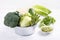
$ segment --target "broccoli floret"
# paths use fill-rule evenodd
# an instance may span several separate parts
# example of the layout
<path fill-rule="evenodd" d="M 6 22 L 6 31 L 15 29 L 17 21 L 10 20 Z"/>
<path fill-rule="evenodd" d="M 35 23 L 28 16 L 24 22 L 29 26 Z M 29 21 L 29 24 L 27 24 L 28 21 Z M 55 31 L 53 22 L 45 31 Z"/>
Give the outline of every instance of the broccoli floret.
<path fill-rule="evenodd" d="M 18 25 L 19 17 L 20 19 L 19 14 L 19 12 L 15 11 L 17 12 L 11 12 L 7 13 L 7 14 L 4 19 L 4 24 L 7 26 L 12 27 L 12 28 L 17 26 Z"/>

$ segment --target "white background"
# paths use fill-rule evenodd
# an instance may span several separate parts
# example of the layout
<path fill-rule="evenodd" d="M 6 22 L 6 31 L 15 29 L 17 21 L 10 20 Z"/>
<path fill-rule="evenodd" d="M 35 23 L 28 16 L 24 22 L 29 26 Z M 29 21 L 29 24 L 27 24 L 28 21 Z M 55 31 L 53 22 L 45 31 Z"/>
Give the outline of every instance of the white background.
<path fill-rule="evenodd" d="M 60 40 L 60 0 L 0 0 L 0 40 Z M 30 36 L 21 36 L 16 34 L 14 31 L 14 28 L 9 28 L 8 27 L 4 25 L 3 21 L 4 22 L 4 16 L 6 15 L 6 13 L 10 12 L 10 11 L 14 11 L 18 9 L 23 8 L 25 10 L 26 8 L 28 8 L 36 4 L 42 5 L 48 8 L 52 11 L 51 16 L 55 17 L 56 20 L 55 25 L 53 27 L 54 27 L 54 31 L 50 34 L 45 36 L 40 34 L 38 28 L 36 28 L 35 32 L 36 31 L 33 35 Z M 24 8 L 25 8 L 25 9 Z"/>

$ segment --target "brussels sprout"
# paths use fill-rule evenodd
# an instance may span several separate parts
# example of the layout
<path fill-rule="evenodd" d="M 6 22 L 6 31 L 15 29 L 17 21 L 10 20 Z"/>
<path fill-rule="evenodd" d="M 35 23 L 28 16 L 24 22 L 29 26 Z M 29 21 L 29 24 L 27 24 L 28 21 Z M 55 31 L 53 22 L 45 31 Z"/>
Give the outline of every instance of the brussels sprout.
<path fill-rule="evenodd" d="M 43 32 L 50 32 L 54 29 L 52 27 L 46 26 L 42 26 L 41 29 Z"/>

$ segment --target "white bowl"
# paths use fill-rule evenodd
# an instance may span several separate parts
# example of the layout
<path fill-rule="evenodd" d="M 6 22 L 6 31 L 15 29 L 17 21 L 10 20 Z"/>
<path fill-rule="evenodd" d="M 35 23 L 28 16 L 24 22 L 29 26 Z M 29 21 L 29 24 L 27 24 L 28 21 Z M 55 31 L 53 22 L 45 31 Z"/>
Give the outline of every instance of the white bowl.
<path fill-rule="evenodd" d="M 47 35 L 52 33 L 53 31 L 53 30 L 49 32 L 45 32 L 40 29 L 40 30 L 43 35 Z M 48 25 L 53 29 L 54 29 L 53 26 L 54 25 Z"/>
<path fill-rule="evenodd" d="M 36 25 L 28 27 L 15 27 L 15 30 L 16 34 L 24 36 L 27 36 L 33 34 L 35 30 Z"/>

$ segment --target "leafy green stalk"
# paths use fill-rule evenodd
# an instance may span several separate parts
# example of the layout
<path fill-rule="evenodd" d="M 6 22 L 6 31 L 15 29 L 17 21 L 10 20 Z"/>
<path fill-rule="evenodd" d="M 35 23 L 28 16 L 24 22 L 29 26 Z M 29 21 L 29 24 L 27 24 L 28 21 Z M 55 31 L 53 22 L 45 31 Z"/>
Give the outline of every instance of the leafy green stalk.
<path fill-rule="evenodd" d="M 51 13 L 51 11 L 43 6 L 38 5 L 34 5 L 36 6 L 33 6 L 33 10 L 34 9 L 37 14 L 38 12 L 38 15 L 47 16 L 49 16 L 47 15 Z"/>
<path fill-rule="evenodd" d="M 36 5 L 32 7 L 38 9 L 39 9 L 44 12 L 49 13 L 47 14 L 51 13 L 51 11 L 45 7 L 44 6 Z"/>
<path fill-rule="evenodd" d="M 40 19 L 39 18 L 40 16 L 36 14 L 34 10 L 31 8 L 30 8 L 28 12 L 33 16 L 31 16 L 32 20 L 30 24 L 33 25 L 37 24 Z"/>

